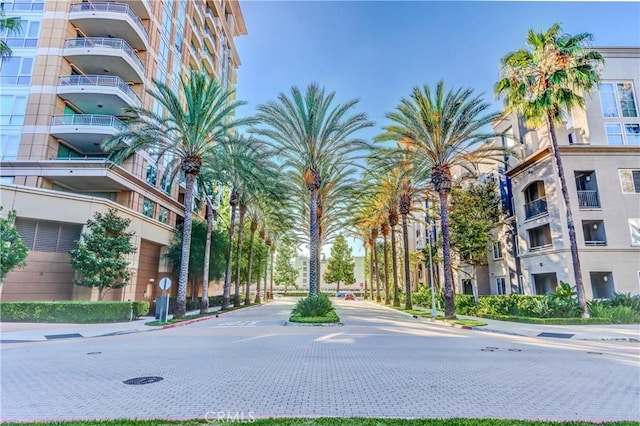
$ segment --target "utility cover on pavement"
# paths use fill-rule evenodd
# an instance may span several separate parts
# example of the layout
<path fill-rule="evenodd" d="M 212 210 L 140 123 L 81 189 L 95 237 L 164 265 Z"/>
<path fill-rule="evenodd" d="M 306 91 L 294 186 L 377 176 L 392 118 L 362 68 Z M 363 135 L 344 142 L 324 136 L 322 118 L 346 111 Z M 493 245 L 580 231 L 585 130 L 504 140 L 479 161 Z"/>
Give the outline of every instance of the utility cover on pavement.
<path fill-rule="evenodd" d="M 69 334 L 47 335 L 43 336 L 47 339 L 56 339 L 71 338 L 84 337 L 80 334 L 78 333 L 73 333 Z"/>
<path fill-rule="evenodd" d="M 129 379 L 122 382 L 129 385 L 141 385 L 153 383 L 163 380 L 163 377 L 155 376 L 147 376 L 145 377 L 140 377 Z"/>
<path fill-rule="evenodd" d="M 538 337 L 543 337 L 562 338 L 570 338 L 574 336 L 574 334 L 560 333 L 555 333 L 543 332 L 539 334 L 538 333 Z"/>

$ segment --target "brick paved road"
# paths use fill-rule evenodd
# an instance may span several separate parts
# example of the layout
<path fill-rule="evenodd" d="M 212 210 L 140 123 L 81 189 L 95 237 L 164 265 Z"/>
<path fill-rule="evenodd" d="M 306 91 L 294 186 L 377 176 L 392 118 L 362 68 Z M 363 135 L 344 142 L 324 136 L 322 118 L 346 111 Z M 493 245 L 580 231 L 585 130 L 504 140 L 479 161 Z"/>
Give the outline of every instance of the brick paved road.
<path fill-rule="evenodd" d="M 1 353 L 1 392 L 0 416 L 2 420 L 141 418 L 245 417 L 316 416 L 421 417 L 485 417 L 533 419 L 640 420 L 640 353 L 637 343 L 573 341 L 488 334 L 447 327 L 418 320 L 397 311 L 359 301 L 338 301 L 337 310 L 346 325 L 326 327 L 283 325 L 294 301 L 282 299 L 272 303 L 225 314 L 218 318 L 168 330 L 111 337 L 3 345 Z M 123 380 L 141 376 L 163 376 L 164 380 L 151 384 L 135 386 L 123 384 Z"/>

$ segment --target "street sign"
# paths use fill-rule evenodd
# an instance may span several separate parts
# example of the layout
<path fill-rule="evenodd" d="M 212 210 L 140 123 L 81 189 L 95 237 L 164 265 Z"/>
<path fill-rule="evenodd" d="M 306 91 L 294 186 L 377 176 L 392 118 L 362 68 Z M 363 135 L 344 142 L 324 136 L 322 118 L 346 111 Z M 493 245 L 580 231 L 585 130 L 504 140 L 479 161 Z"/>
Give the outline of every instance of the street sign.
<path fill-rule="evenodd" d="M 362 281 L 360 284 L 360 288 L 364 288 L 364 284 Z"/>
<path fill-rule="evenodd" d="M 170 288 L 171 286 L 171 280 L 167 277 L 163 278 L 159 281 L 159 286 L 162 290 L 166 290 Z"/>

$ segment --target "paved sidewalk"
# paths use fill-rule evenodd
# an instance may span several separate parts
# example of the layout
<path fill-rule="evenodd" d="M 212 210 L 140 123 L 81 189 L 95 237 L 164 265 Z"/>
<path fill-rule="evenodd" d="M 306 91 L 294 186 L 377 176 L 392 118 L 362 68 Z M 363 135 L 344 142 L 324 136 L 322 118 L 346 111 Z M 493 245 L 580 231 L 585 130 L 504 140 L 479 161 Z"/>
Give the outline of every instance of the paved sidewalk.
<path fill-rule="evenodd" d="M 618 340 L 640 342 L 640 324 L 622 325 L 547 325 L 520 323 L 485 319 L 459 315 L 460 319 L 474 319 L 486 322 L 488 326 L 473 327 L 473 332 L 507 334 L 531 337 L 580 340 Z M 100 324 L 64 324 L 42 323 L 0 323 L 0 343 L 12 343 L 53 340 L 63 338 L 81 338 L 145 332 L 163 329 L 158 326 L 144 326 L 146 322 L 153 321 L 154 317 L 146 317 L 141 319 L 129 322 Z M 171 324 L 171 327 L 188 325 L 192 322 L 188 321 L 184 323 Z M 446 328 L 450 325 L 441 321 L 432 322 Z M 425 317 L 424 321 L 432 321 Z M 198 320 L 206 320 L 206 317 Z"/>

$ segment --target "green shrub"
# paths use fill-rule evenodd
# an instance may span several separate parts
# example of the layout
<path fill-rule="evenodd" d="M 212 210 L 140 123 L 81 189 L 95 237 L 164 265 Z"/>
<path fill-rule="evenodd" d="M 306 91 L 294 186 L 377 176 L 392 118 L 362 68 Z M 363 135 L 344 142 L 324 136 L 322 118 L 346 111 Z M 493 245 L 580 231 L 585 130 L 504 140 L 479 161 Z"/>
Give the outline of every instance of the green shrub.
<path fill-rule="evenodd" d="M 615 293 L 614 296 L 609 299 L 607 304 L 612 307 L 620 306 L 629 307 L 637 313 L 640 314 L 640 295 L 631 296 L 630 292 L 626 294 L 619 293 Z"/>
<path fill-rule="evenodd" d="M 143 316 L 145 316 L 149 314 L 150 304 L 150 302 L 146 301 L 134 301 L 130 303 L 132 303 L 133 313 L 133 317 L 135 318 L 139 318 Z"/>
<path fill-rule="evenodd" d="M 300 299 L 297 303 L 292 313 L 300 315 L 302 317 L 325 317 L 333 308 L 331 301 L 323 294 L 316 296 L 311 296 L 304 299 Z"/>
<path fill-rule="evenodd" d="M 582 317 L 574 318 L 539 318 L 518 316 L 498 315 L 489 315 L 484 318 L 505 321 L 536 324 L 557 325 L 572 325 L 595 324 L 611 324 L 612 320 L 605 318 L 580 318 Z"/>
<path fill-rule="evenodd" d="M 290 322 L 305 323 L 336 323 L 340 321 L 338 316 L 333 310 L 328 312 L 325 316 L 311 317 L 304 317 L 297 313 L 292 315 L 289 320 Z"/>
<path fill-rule="evenodd" d="M 609 317 L 613 323 L 618 324 L 628 324 L 640 321 L 640 314 L 634 311 L 631 307 L 627 306 L 615 306 L 609 308 Z"/>
<path fill-rule="evenodd" d="M 132 313 L 133 302 L 102 302 L 68 301 L 51 302 L 43 301 L 26 301 L 24 302 L 4 302 L 0 304 L 1 320 L 7 322 L 42 322 L 65 323 L 95 323 L 108 322 L 129 321 Z"/>
<path fill-rule="evenodd" d="M 209 307 L 217 307 L 222 306 L 223 296 L 224 295 L 218 295 L 216 296 L 209 296 Z"/>
<path fill-rule="evenodd" d="M 431 300 L 431 288 L 421 285 L 420 284 L 418 292 L 412 293 L 412 304 L 419 306 L 426 307 L 430 308 L 432 303 Z M 436 305 L 443 305 L 444 302 L 441 296 L 437 292 L 435 295 Z M 391 297 L 393 297 L 393 293 L 391 290 Z M 403 293 L 400 297 L 403 298 Z"/>
<path fill-rule="evenodd" d="M 455 303 L 456 313 L 464 315 L 476 315 L 476 306 L 475 301 L 473 296 L 471 295 L 455 294 Z"/>

